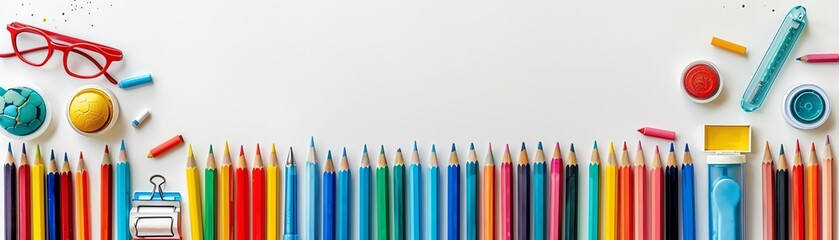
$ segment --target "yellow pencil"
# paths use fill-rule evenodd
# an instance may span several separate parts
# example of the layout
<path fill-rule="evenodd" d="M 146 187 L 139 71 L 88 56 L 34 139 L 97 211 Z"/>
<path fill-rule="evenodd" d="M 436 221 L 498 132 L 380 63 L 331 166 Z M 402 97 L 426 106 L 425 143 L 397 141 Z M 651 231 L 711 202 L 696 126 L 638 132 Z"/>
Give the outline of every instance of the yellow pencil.
<path fill-rule="evenodd" d="M 203 219 L 202 215 L 203 208 L 201 205 L 201 200 L 202 196 L 200 190 L 199 175 L 191 144 L 190 143 L 188 150 L 188 155 L 186 171 L 186 175 L 189 203 L 189 214 L 190 218 L 192 239 L 201 240 L 203 239 Z"/>
<path fill-rule="evenodd" d="M 610 141 L 608 160 L 605 164 L 605 168 L 603 182 L 603 197 L 604 201 L 603 205 L 603 222 L 602 226 L 603 232 L 603 240 L 613 240 L 617 238 L 617 162 L 613 145 Z"/>
<path fill-rule="evenodd" d="M 44 208 L 45 204 L 44 200 L 45 186 L 45 168 L 39 145 L 36 145 L 35 163 L 31 169 L 31 215 L 31 234 L 32 240 L 42 240 L 46 239 L 45 210 Z"/>
<path fill-rule="evenodd" d="M 228 143 L 225 142 L 223 161 L 219 171 L 219 196 L 217 204 L 219 208 L 217 212 L 218 216 L 217 226 L 219 231 L 218 237 L 222 240 L 227 240 L 231 239 L 231 208 L 230 208 L 232 197 L 231 193 L 232 173 L 232 161 L 229 150 Z"/>
<path fill-rule="evenodd" d="M 279 182 L 278 161 L 275 145 L 272 144 L 269 162 L 266 169 L 267 179 L 267 207 L 266 205 L 267 213 L 267 239 L 280 239 L 279 234 L 279 190 L 278 186 Z"/>

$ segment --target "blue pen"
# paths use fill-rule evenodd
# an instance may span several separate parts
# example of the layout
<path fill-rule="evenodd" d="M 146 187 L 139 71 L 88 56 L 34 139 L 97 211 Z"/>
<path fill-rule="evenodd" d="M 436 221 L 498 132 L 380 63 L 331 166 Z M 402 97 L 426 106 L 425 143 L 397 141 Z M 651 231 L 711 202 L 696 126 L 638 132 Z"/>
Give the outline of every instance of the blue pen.
<path fill-rule="evenodd" d="M 46 178 L 46 182 L 47 200 L 46 198 L 47 206 L 47 232 L 50 239 L 58 239 L 62 236 L 60 231 L 61 225 L 59 215 L 59 173 L 57 172 L 58 168 L 55 159 L 54 151 L 51 151 L 51 156 L 48 168 L 48 173 Z"/>
<path fill-rule="evenodd" d="M 460 213 L 459 209 L 460 195 L 460 187 L 459 183 L 460 177 L 460 168 L 457 156 L 455 145 L 452 144 L 447 172 L 447 227 L 447 240 L 455 240 L 459 239 L 459 227 Z"/>
<path fill-rule="evenodd" d="M 285 170 L 285 203 L 284 212 L 285 214 L 283 240 L 298 240 L 298 234 L 298 176 L 294 158 L 293 155 L 293 150 L 290 146 Z"/>
<path fill-rule="evenodd" d="M 420 240 L 421 238 L 422 225 L 421 198 L 421 166 L 418 153 L 416 141 L 415 140 L 413 147 L 410 169 L 410 193 L 411 199 L 410 214 L 411 218 L 410 239 L 415 240 Z"/>
<path fill-rule="evenodd" d="M 542 143 L 538 141 L 537 152 L 533 166 L 533 189 L 531 189 L 533 197 L 532 201 L 533 207 L 533 227 L 534 231 L 533 235 L 533 239 L 538 240 L 542 240 L 547 239 L 545 235 L 547 230 L 546 217 L 547 212 L 546 207 L 547 202 L 545 194 L 546 184 L 546 163 Z"/>
<path fill-rule="evenodd" d="M 307 163 L 306 168 L 309 186 L 307 197 L 308 206 L 307 211 L 308 218 L 307 239 L 319 239 L 317 234 L 318 216 L 318 206 L 320 203 L 318 194 L 319 190 L 319 186 L 318 178 L 319 172 L 315 153 L 313 136 L 310 140 L 308 160 Z"/>
<path fill-rule="evenodd" d="M 119 161 L 116 165 L 116 189 L 115 193 L 116 197 L 116 203 L 114 207 L 117 214 L 116 221 L 117 230 L 116 235 L 116 240 L 128 240 L 132 239 L 129 229 L 129 214 L 131 206 L 130 198 L 131 196 L 130 191 L 131 185 L 130 170 L 129 165 L 125 151 L 125 145 L 124 140 L 121 143 Z"/>
<path fill-rule="evenodd" d="M 346 240 L 350 239 L 350 203 L 351 179 L 348 160 L 346 150 L 344 147 L 338 173 L 338 179 L 336 207 L 337 207 L 337 230 L 336 239 L 341 240 Z"/>
<path fill-rule="evenodd" d="M 331 150 L 328 152 L 323 175 L 323 208 L 322 212 L 323 216 L 322 219 L 323 223 L 322 227 L 324 240 L 335 240 L 336 206 L 335 198 L 336 190 L 336 177 L 333 164 Z"/>
<path fill-rule="evenodd" d="M 435 145 L 432 145 L 428 174 L 429 190 L 428 189 L 429 219 L 429 240 L 437 240 L 440 238 L 439 219 L 440 206 L 439 187 L 440 171 L 436 154 L 436 149 Z"/>
<path fill-rule="evenodd" d="M 682 224 L 683 240 L 694 240 L 696 237 L 695 212 L 694 167 L 687 142 L 685 145 L 685 150 L 683 158 L 682 171 L 682 220 L 683 220 Z"/>
<path fill-rule="evenodd" d="M 363 148 L 362 158 L 359 169 L 359 202 L 358 200 L 359 208 L 359 239 L 372 239 L 371 232 L 372 223 L 370 215 L 371 213 L 371 171 L 370 162 L 366 143 Z"/>
<path fill-rule="evenodd" d="M 470 147 L 466 167 L 466 235 L 468 240 L 477 240 L 478 236 L 478 231 L 477 227 L 479 223 L 477 216 L 477 209 L 478 201 L 477 197 L 478 193 L 478 167 L 477 158 L 473 143 L 470 143 Z"/>

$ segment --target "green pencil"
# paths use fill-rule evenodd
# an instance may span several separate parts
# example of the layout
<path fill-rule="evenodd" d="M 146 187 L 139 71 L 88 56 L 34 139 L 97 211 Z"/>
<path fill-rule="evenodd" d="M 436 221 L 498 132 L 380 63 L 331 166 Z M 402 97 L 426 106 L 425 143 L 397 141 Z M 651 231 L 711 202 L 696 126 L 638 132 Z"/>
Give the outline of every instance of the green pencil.
<path fill-rule="evenodd" d="M 217 173 L 212 144 L 210 145 L 208 157 L 205 170 L 205 186 L 204 223 L 204 239 L 216 239 L 216 234 L 215 230 L 216 222 L 216 196 Z"/>
<path fill-rule="evenodd" d="M 388 174 L 388 167 L 383 145 L 381 147 L 375 176 L 376 180 L 376 202 L 377 224 L 377 239 L 382 240 L 387 240 L 391 238 L 388 231 L 390 221 L 388 217 L 389 213 Z"/>

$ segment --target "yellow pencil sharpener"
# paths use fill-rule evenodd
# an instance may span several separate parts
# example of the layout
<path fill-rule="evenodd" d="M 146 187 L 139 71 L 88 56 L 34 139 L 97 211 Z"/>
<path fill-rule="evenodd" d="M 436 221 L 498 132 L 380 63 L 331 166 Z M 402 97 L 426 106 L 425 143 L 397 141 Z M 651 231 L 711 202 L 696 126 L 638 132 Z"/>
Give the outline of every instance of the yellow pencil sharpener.
<path fill-rule="evenodd" d="M 117 100 L 111 91 L 101 87 L 89 85 L 79 88 L 73 95 L 69 102 L 67 109 L 67 118 L 72 128 L 76 131 L 84 135 L 93 136 L 100 135 L 108 131 L 116 124 L 119 114 L 119 105 Z"/>

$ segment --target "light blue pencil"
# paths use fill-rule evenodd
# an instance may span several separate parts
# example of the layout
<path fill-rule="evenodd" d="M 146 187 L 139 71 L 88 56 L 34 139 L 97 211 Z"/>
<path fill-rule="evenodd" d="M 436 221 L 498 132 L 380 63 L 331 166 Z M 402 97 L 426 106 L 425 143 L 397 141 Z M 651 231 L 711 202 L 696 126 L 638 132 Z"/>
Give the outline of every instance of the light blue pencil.
<path fill-rule="evenodd" d="M 309 188 L 307 192 L 307 197 L 306 201 L 308 202 L 307 214 L 308 216 L 307 235 L 306 239 L 319 239 L 317 230 L 319 213 L 318 212 L 318 206 L 320 205 L 319 192 L 319 188 L 320 186 L 318 181 L 319 171 L 317 163 L 314 144 L 313 136 L 310 140 L 308 160 L 306 168 L 309 184 Z"/>
<path fill-rule="evenodd" d="M 450 153 L 449 164 L 447 170 L 447 240 L 458 240 L 460 231 L 460 168 L 459 161 L 457 157 L 456 149 L 454 144 L 452 144 L 452 148 Z"/>
<path fill-rule="evenodd" d="M 542 143 L 538 142 L 537 151 L 535 158 L 535 162 L 533 166 L 533 188 L 531 189 L 533 197 L 533 227 L 534 231 L 533 238 L 535 240 L 542 240 L 546 239 L 546 209 L 546 197 L 545 193 L 546 185 L 546 163 Z M 554 226 L 558 228 L 562 226 Z"/>
<path fill-rule="evenodd" d="M 366 143 L 363 149 L 362 158 L 359 169 L 359 202 L 358 200 L 359 208 L 359 239 L 372 239 L 371 234 L 371 230 L 372 224 L 370 216 L 371 212 L 371 171 L 370 162 Z"/>
<path fill-rule="evenodd" d="M 285 214 L 284 219 L 283 240 L 296 240 L 299 238 L 298 229 L 298 177 L 296 165 L 293 154 L 293 150 L 290 146 L 285 169 L 285 200 L 284 212 Z"/>
<path fill-rule="evenodd" d="M 418 153 L 416 141 L 415 140 L 413 147 L 410 169 L 410 192 L 411 200 L 410 213 L 411 219 L 410 226 L 410 239 L 415 240 L 420 240 L 421 238 L 422 225 L 421 198 L 421 166 Z"/>
<path fill-rule="evenodd" d="M 338 173 L 337 215 L 337 240 L 346 240 L 350 239 L 350 203 L 351 179 L 348 160 L 346 150 L 344 147 Z"/>
<path fill-rule="evenodd" d="M 472 142 L 470 145 L 468 157 L 466 164 L 466 237 L 467 240 L 477 240 L 478 238 L 478 207 L 477 209 L 478 201 L 477 197 L 478 193 L 478 167 L 477 156 Z"/>
<path fill-rule="evenodd" d="M 131 191 L 131 181 L 129 164 L 125 150 L 125 145 L 124 140 L 121 143 L 119 161 L 116 165 L 116 189 L 115 193 L 116 197 L 116 203 L 114 207 L 117 214 L 116 223 L 117 230 L 115 235 L 117 240 L 128 240 L 132 239 L 129 229 L 129 214 L 131 206 L 130 189 Z"/>
<path fill-rule="evenodd" d="M 438 240 L 440 237 L 440 224 L 439 222 L 440 202 L 439 192 L 440 170 L 436 152 L 436 148 L 433 144 L 432 147 L 429 165 L 428 176 L 429 188 L 428 193 L 429 201 L 428 199 L 429 209 L 429 240 Z"/>

